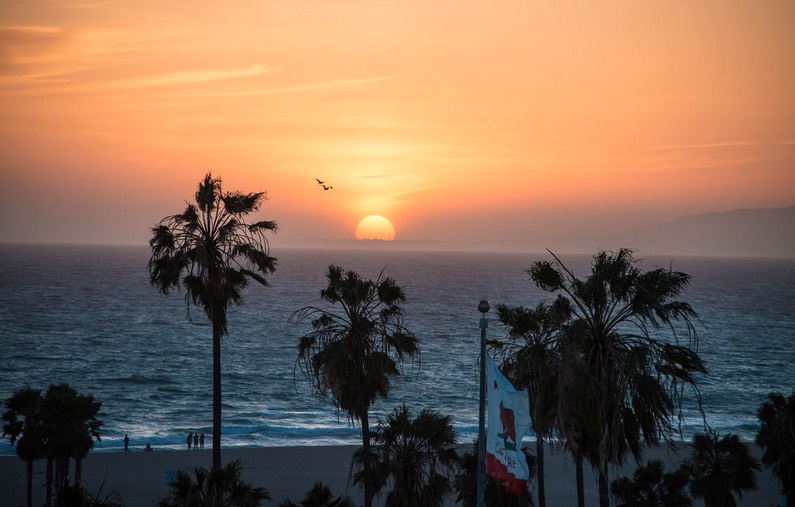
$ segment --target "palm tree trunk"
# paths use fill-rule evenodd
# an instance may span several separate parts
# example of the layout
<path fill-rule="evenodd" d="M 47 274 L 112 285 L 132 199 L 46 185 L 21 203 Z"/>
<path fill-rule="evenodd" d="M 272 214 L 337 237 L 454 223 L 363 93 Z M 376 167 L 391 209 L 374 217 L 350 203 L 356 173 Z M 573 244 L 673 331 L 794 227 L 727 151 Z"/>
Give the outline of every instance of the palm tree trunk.
<path fill-rule="evenodd" d="M 221 411 L 221 338 L 223 333 L 219 317 L 213 318 L 213 362 L 212 366 L 213 382 L 213 426 L 212 461 L 214 470 L 221 468 L 221 426 L 222 422 Z"/>
<path fill-rule="evenodd" d="M 26 490 L 26 507 L 32 507 L 32 487 L 33 465 L 33 459 L 28 459 L 26 466 L 27 471 Z"/>
<path fill-rule="evenodd" d="M 608 474 L 607 464 L 603 464 L 599 469 L 598 479 L 599 485 L 600 507 L 610 507 L 610 500 L 608 483 L 609 479 Z"/>
<path fill-rule="evenodd" d="M 74 474 L 75 479 L 74 479 L 76 483 L 81 482 L 82 478 L 82 458 L 75 458 L 75 476 Z"/>
<path fill-rule="evenodd" d="M 583 458 L 580 454 L 575 456 L 576 474 L 577 496 L 578 503 L 578 507 L 585 507 L 584 490 Z"/>
<path fill-rule="evenodd" d="M 46 472 L 46 504 L 48 507 L 51 506 L 52 494 L 53 472 L 53 458 L 49 456 L 47 457 Z"/>
<path fill-rule="evenodd" d="M 365 507 L 372 507 L 372 500 L 373 496 L 372 485 L 372 479 L 369 430 L 369 415 L 366 409 L 361 416 L 362 432 L 363 446 L 364 454 L 363 465 L 365 477 L 364 492 Z"/>
<path fill-rule="evenodd" d="M 56 459 L 55 466 L 55 473 L 56 485 L 60 487 L 62 483 L 70 481 L 69 480 L 70 458 L 67 456 L 60 456 Z"/>
<path fill-rule="evenodd" d="M 544 440 L 537 435 L 537 471 L 538 493 L 538 501 L 539 507 L 546 507 L 545 498 L 544 462 Z"/>

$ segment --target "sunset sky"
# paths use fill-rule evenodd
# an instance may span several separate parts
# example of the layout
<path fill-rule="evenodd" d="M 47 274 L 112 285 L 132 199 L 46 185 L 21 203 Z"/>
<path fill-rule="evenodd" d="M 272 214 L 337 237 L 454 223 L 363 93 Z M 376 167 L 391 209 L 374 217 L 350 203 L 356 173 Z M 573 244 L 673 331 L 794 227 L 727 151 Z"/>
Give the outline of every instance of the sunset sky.
<path fill-rule="evenodd" d="M 548 238 L 609 235 L 634 227 L 707 212 L 795 206 L 795 4 L 792 0 L 650 1 L 599 0 L 514 1 L 312 0 L 204 2 L 188 1 L 12 0 L 0 2 L 0 171 L 4 196 L 0 203 L 0 242 L 147 244 L 149 228 L 166 215 L 181 211 L 206 171 L 222 177 L 225 190 L 266 191 L 269 198 L 259 216 L 280 223 L 271 244 L 297 246 L 321 239 L 353 239 L 359 221 L 370 214 L 390 218 L 397 240 L 459 244 L 486 242 L 542 245 Z M 323 191 L 315 177 L 334 187 Z"/>

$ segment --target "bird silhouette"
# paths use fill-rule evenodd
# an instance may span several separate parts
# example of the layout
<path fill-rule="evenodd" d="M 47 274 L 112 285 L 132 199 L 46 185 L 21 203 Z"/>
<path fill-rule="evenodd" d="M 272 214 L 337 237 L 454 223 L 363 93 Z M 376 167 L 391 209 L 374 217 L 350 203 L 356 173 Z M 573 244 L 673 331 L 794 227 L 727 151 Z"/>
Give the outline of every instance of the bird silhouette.
<path fill-rule="evenodd" d="M 323 189 L 327 191 L 328 190 L 333 189 L 333 187 L 324 185 L 320 185 L 324 188 Z"/>
<path fill-rule="evenodd" d="M 325 184 L 326 182 L 316 178 L 315 179 L 320 186 L 326 191 L 332 189 L 333 189 L 333 187 Z"/>
<path fill-rule="evenodd" d="M 326 182 L 320 180 L 320 179 L 315 178 L 315 180 L 316 180 L 318 184 L 322 185 Z"/>

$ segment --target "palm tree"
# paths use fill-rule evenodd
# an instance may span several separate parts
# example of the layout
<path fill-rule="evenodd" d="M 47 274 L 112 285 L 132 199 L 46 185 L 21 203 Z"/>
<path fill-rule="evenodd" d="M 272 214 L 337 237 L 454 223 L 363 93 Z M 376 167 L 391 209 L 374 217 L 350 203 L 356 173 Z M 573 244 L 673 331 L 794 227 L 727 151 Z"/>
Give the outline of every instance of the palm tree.
<path fill-rule="evenodd" d="M 509 307 L 501 304 L 497 306 L 497 312 L 500 322 L 509 327 L 509 336 L 513 342 L 507 352 L 502 368 L 507 377 L 517 389 L 528 391 L 534 432 L 536 436 L 536 454 L 539 507 L 545 507 L 544 458 L 545 439 L 550 437 L 555 425 L 555 418 L 557 411 L 556 338 L 561 328 L 571 315 L 571 308 L 567 299 L 558 297 L 551 306 L 540 302 L 535 308 L 517 307 Z"/>
<path fill-rule="evenodd" d="M 69 460 L 74 457 L 76 461 L 75 481 L 81 481 L 81 461 L 93 446 L 93 439 L 100 440 L 100 429 L 103 423 L 97 416 L 102 404 L 95 401 L 92 395 L 81 395 L 68 384 L 50 385 L 42 400 L 41 410 L 45 435 L 45 449 L 49 463 L 55 462 L 55 481 L 57 486 L 69 479 Z"/>
<path fill-rule="evenodd" d="M 82 478 L 82 461 L 94 446 L 94 439 L 101 441 L 99 430 L 103 423 L 96 418 L 102 403 L 94 401 L 93 395 L 81 395 L 76 397 L 72 414 L 74 423 L 75 433 L 73 440 L 72 452 L 69 454 L 75 461 L 75 482 L 81 482 Z"/>
<path fill-rule="evenodd" d="M 151 282 L 164 295 L 181 286 L 186 290 L 186 303 L 202 307 L 212 324 L 213 340 L 213 450 L 212 455 L 213 467 L 221 467 L 220 443 L 221 439 L 221 337 L 227 334 L 227 309 L 230 303 L 243 304 L 242 292 L 250 278 L 264 286 L 268 285 L 264 276 L 275 271 L 276 259 L 269 255 L 266 231 L 276 231 L 277 225 L 272 221 L 246 222 L 246 216 L 258 210 L 265 197 L 265 192 L 248 193 L 222 192 L 221 178 L 213 178 L 209 172 L 199 184 L 195 197 L 196 204 L 188 204 L 184 212 L 166 217 L 153 229 L 150 244 L 152 254 L 148 264 Z"/>
<path fill-rule="evenodd" d="M 196 506 L 211 507 L 255 507 L 260 505 L 263 501 L 272 499 L 266 489 L 262 487 L 254 487 L 242 479 L 242 466 L 240 461 L 233 461 L 223 467 L 214 467 L 210 470 L 200 467 L 196 467 L 193 472 L 194 477 L 182 470 L 178 471 L 169 486 L 169 495 L 158 504 L 162 507 L 192 507 Z"/>
<path fill-rule="evenodd" d="M 300 320 L 311 317 L 312 331 L 300 338 L 297 364 L 321 397 L 330 393 L 337 408 L 344 411 L 351 422 L 360 421 L 362 429 L 365 506 L 370 507 L 374 493 L 370 467 L 370 454 L 369 407 L 378 397 L 385 398 L 390 391 L 390 379 L 400 375 L 400 367 L 406 357 L 413 358 L 420 353 L 417 338 L 404 327 L 402 304 L 405 300 L 404 292 L 393 279 L 383 276 L 383 270 L 376 280 L 363 279 L 357 272 L 343 270 L 340 266 L 330 265 L 327 272 L 328 286 L 321 291 L 321 298 L 332 305 L 340 305 L 341 310 L 336 313 L 312 306 L 305 307 L 295 312 L 291 318 Z"/>
<path fill-rule="evenodd" d="M 637 468 L 632 479 L 628 477 L 622 477 L 612 482 L 611 487 L 611 493 L 616 500 L 616 507 L 688 507 L 692 505 L 692 500 L 684 491 L 689 482 L 689 475 L 686 470 L 680 468 L 676 471 L 671 473 L 665 473 L 663 462 L 659 460 L 649 460 L 645 466 Z"/>
<path fill-rule="evenodd" d="M 572 317 L 559 336 L 563 371 L 559 375 L 559 397 L 558 416 L 558 431 L 572 452 L 589 460 L 599 473 L 600 506 L 609 506 L 608 465 L 622 465 L 629 453 L 639 462 L 643 453 L 643 445 L 658 445 L 662 439 L 671 443 L 671 435 L 679 429 L 672 419 L 676 413 L 681 414 L 681 395 L 684 385 L 690 386 L 701 404 L 695 374 L 707 372 L 696 350 L 697 342 L 693 321 L 698 321 L 698 314 L 686 303 L 675 300 L 689 284 L 690 275 L 664 268 L 643 272 L 637 267 L 632 250 L 622 249 L 615 253 L 601 252 L 593 257 L 590 276 L 581 280 L 553 253 L 554 263 L 539 260 L 527 271 L 536 285 L 543 290 L 565 296 L 571 303 Z M 685 345 L 679 343 L 676 323 L 683 327 L 688 339 Z M 671 338 L 656 337 L 652 334 L 665 327 L 671 330 Z"/>
<path fill-rule="evenodd" d="M 286 500 L 279 504 L 279 507 L 355 507 L 354 502 L 348 497 L 338 496 L 334 499 L 330 488 L 322 482 L 316 482 L 311 490 L 306 493 L 304 500 L 297 504 L 289 500 Z"/>
<path fill-rule="evenodd" d="M 457 462 L 455 447 L 455 434 L 450 417 L 428 409 L 423 409 L 417 417 L 413 418 L 408 407 L 404 404 L 389 415 L 385 423 L 379 422 L 378 427 L 371 435 L 372 480 L 375 494 L 379 494 L 384 487 L 392 486 L 386 498 L 386 507 L 409 507 L 440 506 L 452 489 L 449 473 Z M 361 449 L 354 454 L 353 463 L 362 464 L 365 452 Z M 361 483 L 366 479 L 362 471 L 354 474 L 354 483 Z"/>
<path fill-rule="evenodd" d="M 756 438 L 756 442 L 763 450 L 762 462 L 770 467 L 781 483 L 783 492 L 789 499 L 795 495 L 795 391 L 786 399 L 782 393 L 772 392 L 768 394 L 768 400 L 761 405 L 758 411 L 758 418 L 762 424 Z"/>
<path fill-rule="evenodd" d="M 692 475 L 690 489 L 692 495 L 697 498 L 703 497 L 705 507 L 733 507 L 737 504 L 731 491 L 736 492 L 741 498 L 743 490 L 756 489 L 756 471 L 760 468 L 758 462 L 751 456 L 749 448 L 734 434 L 729 434 L 720 439 L 713 431 L 706 434 L 698 434 L 694 436 L 692 454 L 682 467 Z"/>
<path fill-rule="evenodd" d="M 64 482 L 56 488 L 54 507 L 72 507 L 76 506 L 85 507 L 123 507 L 124 504 L 119 493 L 115 491 L 105 496 L 101 496 L 101 490 L 94 496 L 79 482 L 72 483 Z"/>
<path fill-rule="evenodd" d="M 459 473 L 454 478 L 454 488 L 457 493 L 456 501 L 466 507 L 476 507 L 477 499 L 477 451 L 478 447 L 476 438 L 472 448 L 474 452 L 462 454 L 458 460 Z M 533 507 L 532 497 L 529 492 L 519 495 L 509 492 L 502 483 L 487 475 L 485 487 L 484 501 L 486 506 L 513 507 Z M 531 478 L 535 472 L 535 457 L 522 447 L 530 473 Z"/>
<path fill-rule="evenodd" d="M 14 392 L 5 402 L 6 410 L 2 417 L 4 422 L 3 429 L 3 436 L 8 437 L 12 446 L 16 443 L 16 453 L 20 459 L 26 462 L 26 469 L 27 477 L 26 486 L 27 498 L 26 502 L 27 507 L 32 507 L 32 487 L 33 465 L 35 460 L 44 457 L 44 446 L 43 423 L 41 416 L 42 395 L 40 389 L 24 388 Z"/>

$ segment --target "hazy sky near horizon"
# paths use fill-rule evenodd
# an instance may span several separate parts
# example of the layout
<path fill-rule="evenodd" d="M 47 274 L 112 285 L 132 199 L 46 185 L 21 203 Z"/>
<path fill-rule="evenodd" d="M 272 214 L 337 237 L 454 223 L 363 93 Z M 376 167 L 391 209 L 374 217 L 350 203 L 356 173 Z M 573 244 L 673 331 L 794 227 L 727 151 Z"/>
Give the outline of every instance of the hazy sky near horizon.
<path fill-rule="evenodd" d="M 518 1 L 308 0 L 209 2 L 14 0 L 0 3 L 0 166 L 5 194 L 0 202 L 0 241 L 146 244 L 151 226 L 166 215 L 181 211 L 206 171 L 222 177 L 225 190 L 266 191 L 269 196 L 260 217 L 278 221 L 280 228 L 271 243 L 294 245 L 317 238 L 353 238 L 358 220 L 375 213 L 391 219 L 399 240 L 518 243 L 581 235 L 607 236 L 630 228 L 686 215 L 734 209 L 783 207 L 795 205 L 795 12 L 793 0 L 647 1 L 600 0 Z M 334 189 L 325 192 L 314 179 L 326 180 Z"/>

